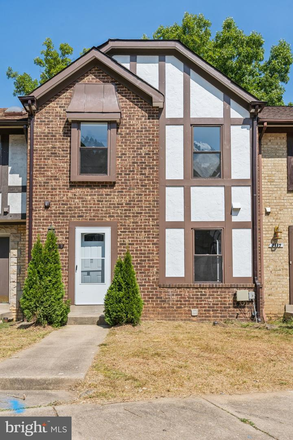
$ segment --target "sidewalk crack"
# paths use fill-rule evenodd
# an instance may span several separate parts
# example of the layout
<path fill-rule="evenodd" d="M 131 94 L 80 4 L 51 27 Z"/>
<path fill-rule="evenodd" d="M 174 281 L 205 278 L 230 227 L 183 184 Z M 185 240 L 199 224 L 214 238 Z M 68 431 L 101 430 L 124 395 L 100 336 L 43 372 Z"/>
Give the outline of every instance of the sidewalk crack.
<path fill-rule="evenodd" d="M 261 432 L 265 434 L 271 438 L 275 440 L 278 440 L 278 438 L 263 430 L 259 428 L 252 422 L 250 423 L 251 422 L 247 419 L 244 419 L 240 417 L 239 417 L 235 414 L 207 399 L 202 396 L 201 397 L 202 399 L 211 404 L 217 408 L 227 413 L 237 419 L 243 423 L 247 424 L 256 430 Z"/>

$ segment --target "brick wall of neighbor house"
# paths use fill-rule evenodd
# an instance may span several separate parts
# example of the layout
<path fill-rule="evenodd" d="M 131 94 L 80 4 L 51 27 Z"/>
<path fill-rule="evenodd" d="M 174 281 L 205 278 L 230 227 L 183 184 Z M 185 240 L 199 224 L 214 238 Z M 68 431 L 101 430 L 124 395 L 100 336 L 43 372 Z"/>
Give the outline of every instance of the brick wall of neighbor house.
<path fill-rule="evenodd" d="M 128 242 L 145 306 L 143 318 L 148 319 L 158 318 L 169 319 L 191 319 L 191 308 L 199 308 L 199 319 L 232 319 L 238 317 L 245 320 L 250 317 L 250 304 L 247 309 L 236 305 L 233 298 L 237 287 L 230 285 L 216 286 L 208 289 L 203 286 L 185 286 L 159 287 L 159 110 L 152 107 L 121 84 L 116 83 L 122 116 L 121 122 L 117 135 L 117 183 L 70 183 L 70 125 L 66 118 L 66 110 L 71 100 L 73 88 L 77 81 L 74 81 L 51 99 L 37 111 L 35 126 L 34 194 L 33 208 L 34 210 L 33 241 L 39 233 L 44 241 L 48 226 L 52 224 L 55 228 L 59 243 L 65 246 L 60 251 L 64 284 L 68 287 L 68 238 L 70 221 L 118 221 L 118 255 L 123 255 Z M 97 68 L 92 68 L 89 72 L 80 77 L 79 82 L 106 83 L 115 81 Z M 49 200 L 52 204 L 48 210 L 44 209 L 44 200 Z"/>
<path fill-rule="evenodd" d="M 263 245 L 264 267 L 264 289 L 265 313 L 268 318 L 274 318 L 281 317 L 284 312 L 284 307 L 289 301 L 289 261 L 288 238 L 288 227 L 293 224 L 293 192 L 287 192 L 287 133 L 269 133 L 264 135 L 262 142 L 262 177 L 263 199 L 263 210 L 267 207 L 271 207 L 271 214 L 263 216 Z M 268 247 L 273 237 L 274 229 L 278 224 L 283 233 L 281 242 L 284 244 L 284 248 L 277 249 L 273 251 Z"/>
<path fill-rule="evenodd" d="M 19 309 L 19 301 L 22 294 L 26 269 L 26 228 L 25 224 L 2 224 L 0 226 L 0 235 L 9 235 L 10 239 L 9 269 L 10 304 L 10 309 L 15 319 L 21 318 L 21 313 Z"/>

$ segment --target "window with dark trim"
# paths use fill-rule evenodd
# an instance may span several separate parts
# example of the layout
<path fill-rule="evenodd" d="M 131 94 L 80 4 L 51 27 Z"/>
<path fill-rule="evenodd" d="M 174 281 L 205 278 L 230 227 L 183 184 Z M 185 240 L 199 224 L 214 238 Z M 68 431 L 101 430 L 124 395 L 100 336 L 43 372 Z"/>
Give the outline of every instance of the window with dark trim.
<path fill-rule="evenodd" d="M 72 122 L 71 135 L 71 181 L 116 181 L 116 122 Z"/>
<path fill-rule="evenodd" d="M 212 229 L 206 230 L 202 229 L 200 230 L 194 230 L 194 282 L 223 282 L 222 240 L 222 229 Z"/>
<path fill-rule="evenodd" d="M 221 178 L 221 126 L 193 126 L 193 178 Z"/>

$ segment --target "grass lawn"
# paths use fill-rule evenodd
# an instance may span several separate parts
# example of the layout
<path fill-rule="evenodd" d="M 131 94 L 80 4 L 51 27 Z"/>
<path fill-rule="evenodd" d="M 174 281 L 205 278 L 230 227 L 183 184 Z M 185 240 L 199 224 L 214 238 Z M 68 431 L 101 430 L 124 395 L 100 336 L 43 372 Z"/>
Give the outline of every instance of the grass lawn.
<path fill-rule="evenodd" d="M 18 351 L 24 349 L 40 340 L 52 331 L 52 328 L 48 327 L 47 328 L 37 327 L 33 326 L 27 329 L 16 329 L 15 326 L 8 323 L 3 323 L 5 324 L 0 324 L 0 361 L 1 361 L 11 356 Z"/>
<path fill-rule="evenodd" d="M 293 389 L 293 325 L 284 325 L 279 329 L 267 330 L 264 325 L 242 324 L 230 324 L 213 326 L 212 323 L 168 322 L 145 322 L 139 327 L 126 326 L 111 329 L 95 360 L 84 382 L 79 388 L 82 397 L 102 401 L 138 400 L 158 397 L 187 396 L 199 394 L 224 393 L 241 393 Z"/>

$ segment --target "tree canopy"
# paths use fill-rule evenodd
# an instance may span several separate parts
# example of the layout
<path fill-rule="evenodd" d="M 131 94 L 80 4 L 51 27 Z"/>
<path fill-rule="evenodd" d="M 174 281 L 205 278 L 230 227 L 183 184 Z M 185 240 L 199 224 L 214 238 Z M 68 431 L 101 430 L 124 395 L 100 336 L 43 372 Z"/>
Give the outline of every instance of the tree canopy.
<path fill-rule="evenodd" d="M 284 85 L 289 82 L 289 73 L 293 60 L 290 44 L 284 40 L 280 40 L 277 45 L 271 46 L 269 57 L 265 59 L 264 39 L 260 33 L 254 31 L 247 35 L 236 24 L 233 18 L 228 18 L 223 22 L 222 29 L 216 32 L 214 39 L 211 32 L 211 22 L 201 14 L 195 14 L 185 13 L 181 24 L 176 23 L 170 26 L 159 26 L 153 35 L 153 39 L 164 40 L 176 39 L 180 41 L 193 51 L 241 86 L 260 100 L 267 101 L 269 105 L 284 105 L 283 96 L 285 89 Z M 147 39 L 146 34 L 142 37 Z"/>
<path fill-rule="evenodd" d="M 61 43 L 59 47 L 59 52 L 55 48 L 51 39 L 47 38 L 43 43 L 44 48 L 41 52 L 41 56 L 34 59 L 34 64 L 41 67 L 42 71 L 40 75 L 40 79 L 33 79 L 31 75 L 27 73 L 20 74 L 12 69 L 11 67 L 8 67 L 6 74 L 8 78 L 14 80 L 14 89 L 13 96 L 22 95 L 26 95 L 52 77 L 70 64 L 73 60 L 69 57 L 73 54 L 73 49 L 68 43 Z"/>
<path fill-rule="evenodd" d="M 233 18 L 228 18 L 224 21 L 221 29 L 212 38 L 211 21 L 205 18 L 203 14 L 195 14 L 185 13 L 181 24 L 176 23 L 170 26 L 159 26 L 153 35 L 154 39 L 168 40 L 173 39 L 179 40 L 189 48 L 257 98 L 266 101 L 270 105 L 284 105 L 283 97 L 285 90 L 285 86 L 289 80 L 289 73 L 293 60 L 290 44 L 284 40 L 280 40 L 277 45 L 273 45 L 270 50 L 269 57 L 265 59 L 264 39 L 260 33 L 254 31 L 247 35 L 236 24 Z M 39 79 L 33 79 L 31 75 L 25 72 L 21 75 L 8 66 L 7 77 L 14 80 L 14 96 L 28 94 L 38 86 L 45 82 L 72 62 L 73 47 L 66 43 L 60 44 L 59 51 L 55 49 L 52 39 L 48 38 L 43 43 L 44 48 L 41 52 L 41 56 L 34 59 L 34 63 L 42 69 Z M 84 49 L 81 56 L 90 49 Z M 142 38 L 147 39 L 146 34 Z"/>

